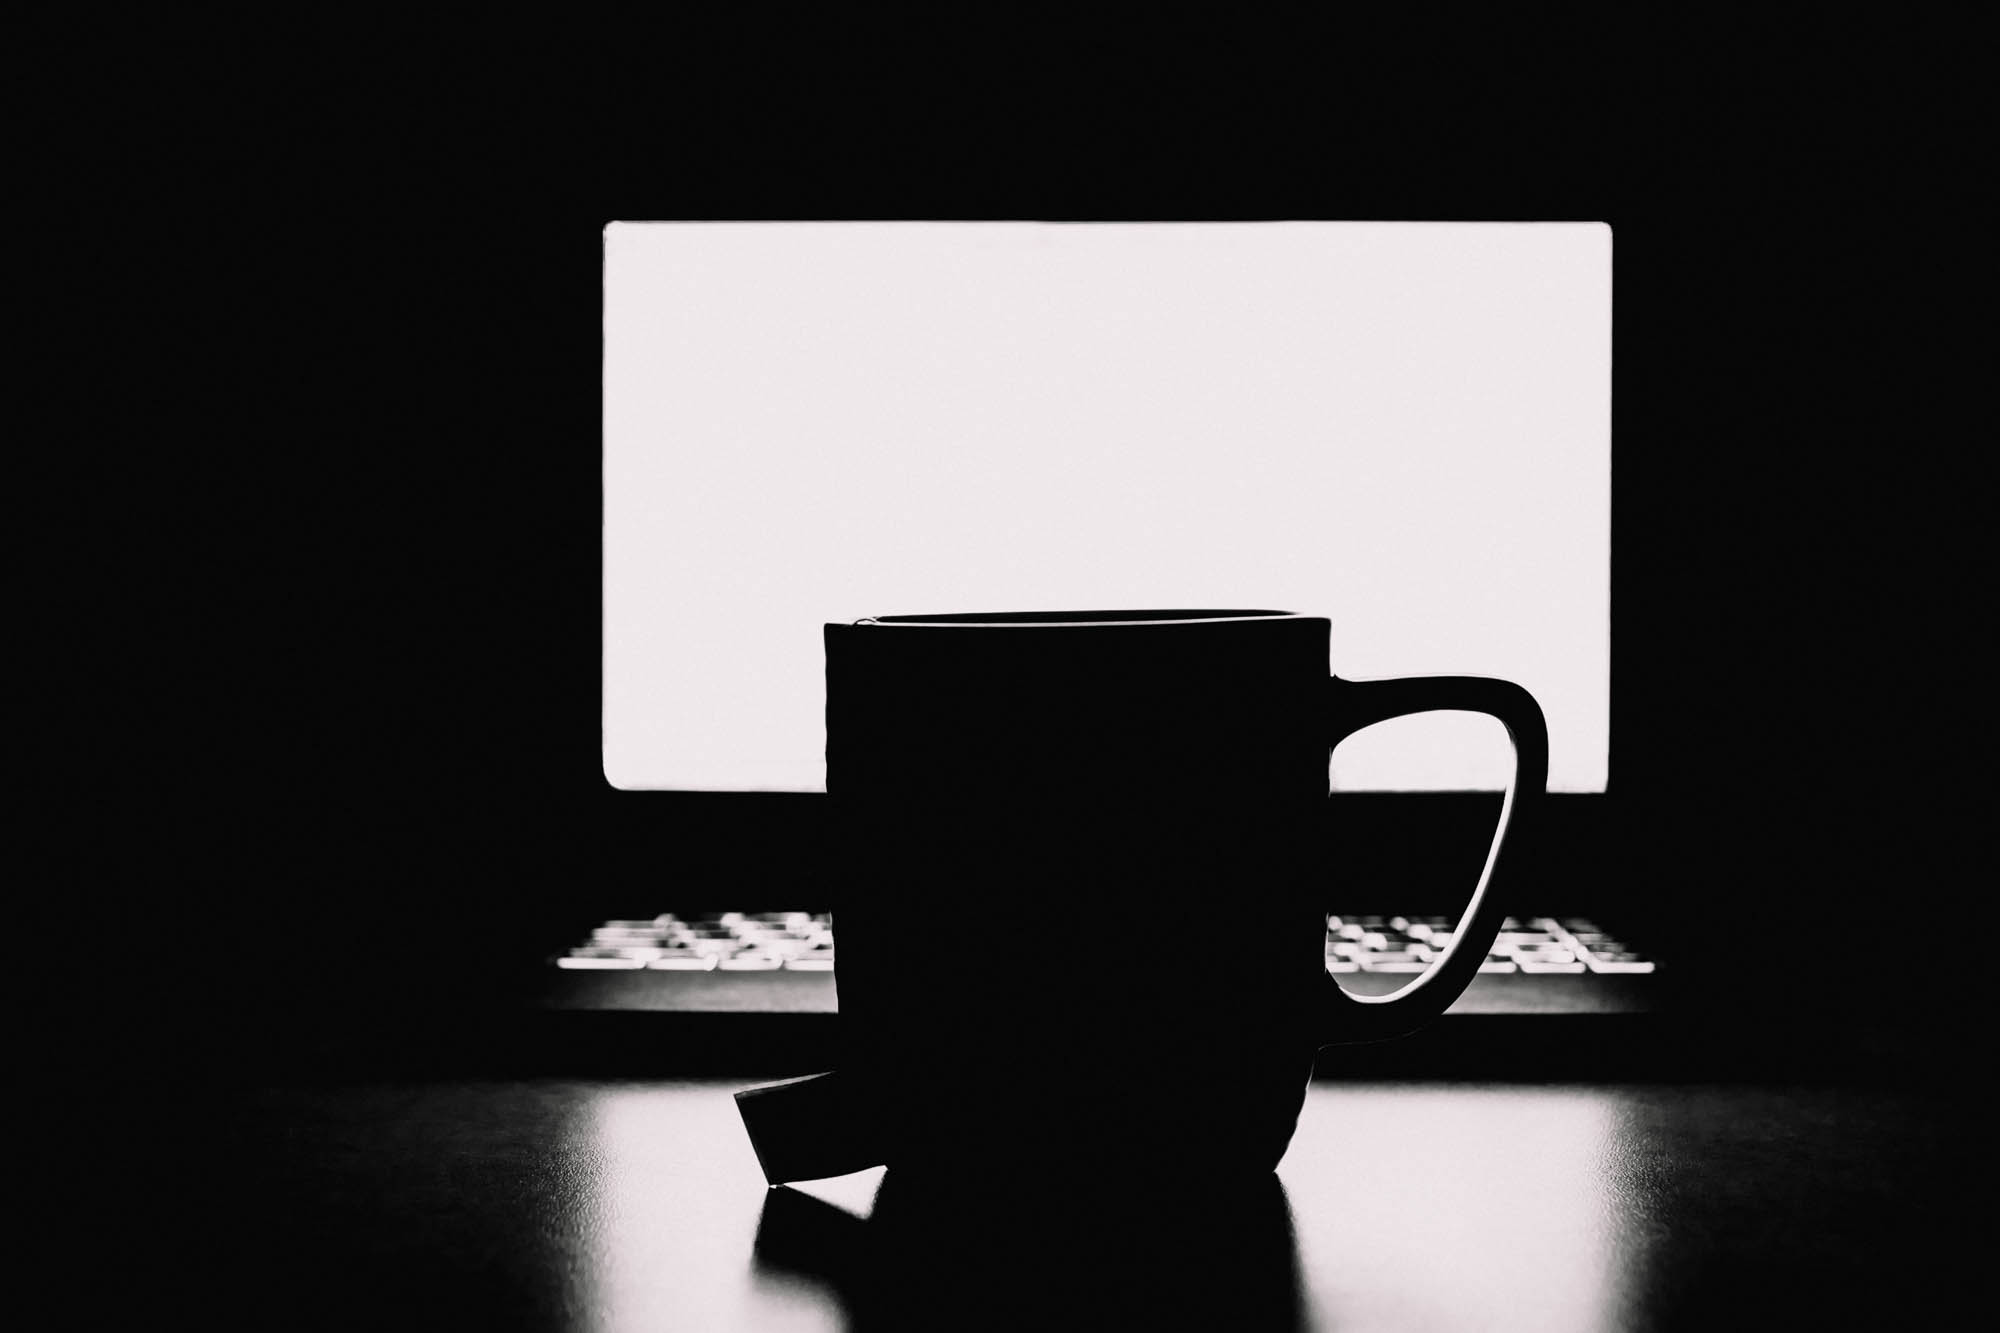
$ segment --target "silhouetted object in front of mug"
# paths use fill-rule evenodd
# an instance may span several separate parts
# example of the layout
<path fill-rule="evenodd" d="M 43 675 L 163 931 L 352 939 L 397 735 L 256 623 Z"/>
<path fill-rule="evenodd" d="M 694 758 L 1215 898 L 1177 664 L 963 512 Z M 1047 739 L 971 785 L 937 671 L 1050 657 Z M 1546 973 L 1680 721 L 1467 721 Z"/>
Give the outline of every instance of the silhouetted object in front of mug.
<path fill-rule="evenodd" d="M 1278 1177 L 1269 1173 L 1205 1188 L 1142 1186 L 1102 1188 L 1093 1180 L 1039 1178 L 1025 1189 L 997 1180 L 971 1185 L 899 1176 L 887 1172 L 866 1220 L 789 1187 L 769 1191 L 759 1223 L 753 1262 L 764 1273 L 807 1277 L 827 1288 L 855 1328 L 1224 1328 L 1251 1331 L 1303 1327 L 1306 1304 L 1290 1207 Z"/>

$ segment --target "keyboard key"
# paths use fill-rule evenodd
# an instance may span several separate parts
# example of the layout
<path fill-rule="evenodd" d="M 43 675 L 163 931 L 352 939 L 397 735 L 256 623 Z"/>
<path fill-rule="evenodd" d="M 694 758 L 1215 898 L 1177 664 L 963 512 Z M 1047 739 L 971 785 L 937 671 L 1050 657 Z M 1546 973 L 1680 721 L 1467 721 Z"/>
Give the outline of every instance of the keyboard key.
<path fill-rule="evenodd" d="M 1584 961 L 1591 971 L 1599 973 L 1616 973 L 1639 974 L 1650 973 L 1656 970 L 1654 962 L 1631 952 L 1606 954 L 1591 950 L 1584 953 Z"/>
<path fill-rule="evenodd" d="M 618 933 L 599 930 L 592 933 L 591 942 L 594 946 L 612 948 L 651 947 L 663 947 L 668 941 L 668 937 L 662 932 L 632 933 Z"/>
<path fill-rule="evenodd" d="M 767 937 L 759 940 L 759 947 L 765 952 L 775 957 L 788 958 L 799 956 L 809 951 L 814 946 L 810 940 L 794 937 Z"/>
<path fill-rule="evenodd" d="M 717 968 L 721 971 L 763 971 L 778 970 L 784 965 L 781 959 L 760 953 L 745 953 L 719 961 Z"/>
<path fill-rule="evenodd" d="M 712 955 L 696 955 L 685 953 L 671 953 L 647 964 L 650 968 L 658 970 L 709 971 L 715 969 L 718 959 Z"/>
<path fill-rule="evenodd" d="M 686 946 L 689 952 L 699 955 L 730 956 L 739 948 L 739 942 L 732 936 L 718 937 L 698 937 Z"/>
<path fill-rule="evenodd" d="M 568 956 L 604 959 L 617 958 L 636 958 L 642 963 L 662 952 L 658 947 L 591 944 L 570 949 Z"/>
<path fill-rule="evenodd" d="M 1638 952 L 1621 941 L 1606 939 L 1579 939 L 1578 943 L 1591 954 L 1602 956 L 1614 956 L 1625 955 L 1638 956 Z"/>

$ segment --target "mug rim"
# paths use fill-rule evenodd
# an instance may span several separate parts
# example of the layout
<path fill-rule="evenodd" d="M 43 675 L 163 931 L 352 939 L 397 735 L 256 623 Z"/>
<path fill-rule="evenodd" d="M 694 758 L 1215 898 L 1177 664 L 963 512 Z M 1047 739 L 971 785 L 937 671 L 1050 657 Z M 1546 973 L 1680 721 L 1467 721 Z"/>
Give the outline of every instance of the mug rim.
<path fill-rule="evenodd" d="M 1116 610 L 1065 610 L 931 614 L 864 617 L 854 625 L 1016 628 L 1049 627 L 1093 627 L 1207 623 L 1290 619 L 1298 617 L 1296 612 L 1259 609 L 1124 609 Z"/>

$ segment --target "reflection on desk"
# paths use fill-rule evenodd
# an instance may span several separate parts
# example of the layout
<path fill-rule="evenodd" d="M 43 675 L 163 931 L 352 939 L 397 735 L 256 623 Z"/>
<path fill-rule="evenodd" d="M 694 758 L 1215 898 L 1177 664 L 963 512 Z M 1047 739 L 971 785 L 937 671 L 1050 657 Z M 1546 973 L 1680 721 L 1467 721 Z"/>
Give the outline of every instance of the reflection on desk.
<path fill-rule="evenodd" d="M 1946 1307 L 1959 1237 L 1950 1213 L 1952 1107 L 1935 1096 L 1898 1089 L 1316 1083 L 1281 1171 L 1225 1198 L 1177 1192 L 1167 1163 L 1158 1194 L 1147 1200 L 968 1178 L 920 1186 L 877 1171 L 786 1190 L 766 1191 L 730 1101 L 740 1081 L 530 1081 L 269 1089 L 233 1123 L 244 1234 L 218 1249 L 245 1322 L 290 1327 L 520 1327 L 605 1330 L 1033 1327 L 1194 1326 L 1245 1328 L 1616 1330 L 1914 1318 Z"/>

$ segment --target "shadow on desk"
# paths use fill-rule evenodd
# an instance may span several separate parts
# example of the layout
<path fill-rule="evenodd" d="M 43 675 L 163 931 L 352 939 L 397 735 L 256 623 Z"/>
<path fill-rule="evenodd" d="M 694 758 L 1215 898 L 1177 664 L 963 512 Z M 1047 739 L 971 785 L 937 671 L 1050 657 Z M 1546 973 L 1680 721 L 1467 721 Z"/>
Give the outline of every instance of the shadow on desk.
<path fill-rule="evenodd" d="M 1083 1191 L 1051 1186 L 1004 1193 L 885 1175 L 867 1219 L 787 1186 L 768 1191 L 757 1229 L 753 1259 L 760 1275 L 804 1278 L 821 1286 L 842 1307 L 851 1328 L 1183 1327 L 1287 1330 L 1308 1327 L 1296 1236 L 1287 1195 L 1275 1174 L 1197 1191 Z"/>

